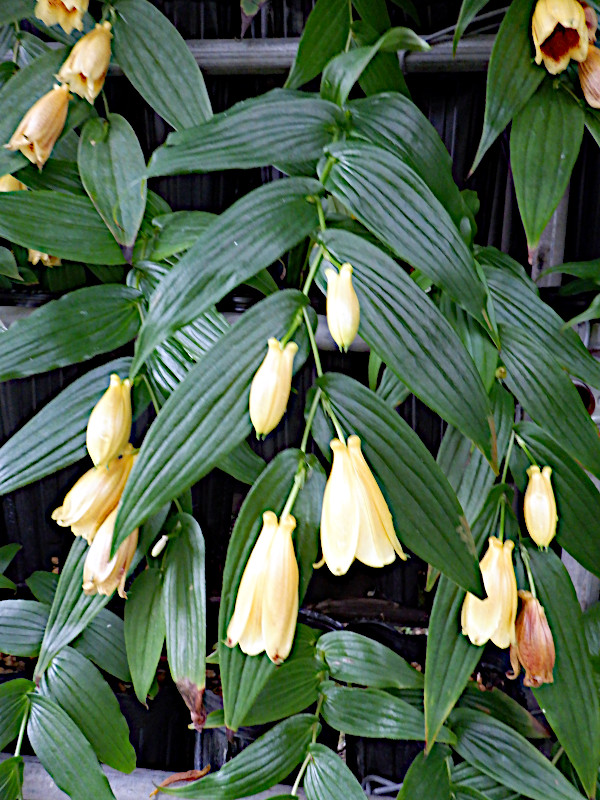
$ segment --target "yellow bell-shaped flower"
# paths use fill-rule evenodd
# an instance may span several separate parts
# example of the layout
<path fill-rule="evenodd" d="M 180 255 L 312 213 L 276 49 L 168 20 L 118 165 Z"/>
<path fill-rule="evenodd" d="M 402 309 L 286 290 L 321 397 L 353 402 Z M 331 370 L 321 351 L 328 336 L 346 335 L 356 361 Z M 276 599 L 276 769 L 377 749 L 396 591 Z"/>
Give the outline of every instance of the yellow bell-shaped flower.
<path fill-rule="evenodd" d="M 541 471 L 538 465 L 531 465 L 527 471 L 529 481 L 524 498 L 524 513 L 525 523 L 530 536 L 539 547 L 547 548 L 556 534 L 557 520 L 557 513 L 556 504 L 551 482 L 552 468 L 546 465 Z"/>
<path fill-rule="evenodd" d="M 332 337 L 342 352 L 347 351 L 356 336 L 359 327 L 360 315 L 359 301 L 352 283 L 353 268 L 348 262 L 341 266 L 339 273 L 332 269 L 327 269 L 325 273 L 327 280 L 327 297 L 326 310 L 328 327 Z"/>
<path fill-rule="evenodd" d="M 589 39 L 585 13 L 581 4 L 575 0 L 538 0 L 532 19 L 532 34 L 536 53 L 535 60 L 537 64 L 543 63 L 549 74 L 556 74 L 566 69 L 571 58 L 579 62 L 584 62 L 587 56 Z"/>
<path fill-rule="evenodd" d="M 34 12 L 35 16 L 48 26 L 59 24 L 68 35 L 74 28 L 80 32 L 83 28 L 83 17 L 88 8 L 89 0 L 38 0 Z"/>
<path fill-rule="evenodd" d="M 28 249 L 28 261 L 34 265 L 36 265 L 41 261 L 44 266 L 51 267 L 60 266 L 62 262 L 60 258 L 34 249 Z"/>
<path fill-rule="evenodd" d="M 108 515 L 117 505 L 123 492 L 127 479 L 136 457 L 132 446 L 128 445 L 122 457 L 113 460 L 106 466 L 95 467 L 87 472 L 78 480 L 65 497 L 62 506 L 53 511 L 52 518 L 62 527 L 70 527 L 75 536 L 81 536 L 91 543 L 97 531 Z"/>
<path fill-rule="evenodd" d="M 514 543 L 509 540 L 503 542 L 495 537 L 490 537 L 487 551 L 479 564 L 487 597 L 483 601 L 468 592 L 463 603 L 461 617 L 462 633 L 468 637 L 474 645 L 482 646 L 490 639 L 496 646 L 503 649 L 515 642 L 515 622 L 518 603 L 517 587 L 512 558 Z"/>
<path fill-rule="evenodd" d="M 61 67 L 57 78 L 70 86 L 71 91 L 93 104 L 103 86 L 108 70 L 111 54 L 111 24 L 107 21 L 100 24 L 78 41 Z"/>
<path fill-rule="evenodd" d="M 118 506 L 109 514 L 96 533 L 88 551 L 84 564 L 82 589 L 86 595 L 101 594 L 109 596 L 117 589 L 119 595 L 126 600 L 127 596 L 124 589 L 128 571 L 131 565 L 138 544 L 138 532 L 137 528 L 123 541 L 112 559 L 110 557 L 114 528 L 118 511 Z"/>
<path fill-rule="evenodd" d="M 18 191 L 27 190 L 27 186 L 20 181 L 12 175 L 6 175 L 0 176 L 0 192 L 11 192 Z"/>
<path fill-rule="evenodd" d="M 283 349 L 277 338 L 269 338 L 268 343 L 268 351 L 260 366 L 255 374 L 250 387 L 249 406 L 250 417 L 257 436 L 263 436 L 271 432 L 281 420 L 285 412 L 290 395 L 294 356 L 299 348 L 295 342 L 289 342 Z"/>
<path fill-rule="evenodd" d="M 331 572 L 336 575 L 345 575 L 355 558 L 369 566 L 380 567 L 393 562 L 396 553 L 403 559 L 407 559 L 397 538 L 389 509 L 378 485 L 362 454 L 360 438 L 352 434 L 348 439 L 347 445 L 338 439 L 333 439 L 330 444 L 333 454 L 333 464 L 324 492 L 321 521 L 321 544 L 324 560 Z"/>
<path fill-rule="evenodd" d="M 297 621 L 299 573 L 293 546 L 292 533 L 296 526 L 296 519 L 289 514 L 279 522 L 274 512 L 266 511 L 263 515 L 263 526 L 244 570 L 237 594 L 234 611 L 228 626 L 226 643 L 230 648 L 238 644 L 244 653 L 253 656 L 265 651 L 270 659 L 277 664 L 282 663 L 291 651 Z"/>
<path fill-rule="evenodd" d="M 67 114 L 69 97 L 69 90 L 67 86 L 57 86 L 41 97 L 26 113 L 8 142 L 4 147 L 12 151 L 20 150 L 26 158 L 41 169 L 49 157 L 56 141 L 63 130 Z"/>
<path fill-rule="evenodd" d="M 132 420 L 131 397 L 131 381 L 127 379 L 123 380 L 116 374 L 111 374 L 109 387 L 91 412 L 87 425 L 86 444 L 90 456 L 95 466 L 106 464 L 123 452 L 130 438 Z"/>

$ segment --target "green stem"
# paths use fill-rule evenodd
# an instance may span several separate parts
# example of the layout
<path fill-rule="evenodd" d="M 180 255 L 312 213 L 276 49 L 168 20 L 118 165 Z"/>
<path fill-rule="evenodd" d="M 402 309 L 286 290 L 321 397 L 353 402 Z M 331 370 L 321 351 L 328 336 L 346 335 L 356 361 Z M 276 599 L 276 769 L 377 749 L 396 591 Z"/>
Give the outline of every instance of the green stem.
<path fill-rule="evenodd" d="M 564 747 L 560 746 L 555 754 L 551 760 L 552 765 L 556 765 L 560 759 L 564 752 Z"/>
<path fill-rule="evenodd" d="M 298 796 L 298 789 L 301 781 L 304 775 L 312 757 L 310 754 L 307 754 L 302 764 L 298 774 L 291 791 L 291 796 Z"/>
<path fill-rule="evenodd" d="M 534 598 L 537 598 L 537 594 L 534 580 L 531 568 L 529 554 L 525 546 L 521 543 L 520 548 L 521 555 L 527 574 L 531 593 Z"/>
<path fill-rule="evenodd" d="M 322 368 L 319 354 L 314 334 L 306 306 L 303 310 L 303 316 L 315 362 L 316 373 L 319 378 L 323 376 Z"/>
<path fill-rule="evenodd" d="M 322 694 L 320 694 L 315 711 L 315 715 L 318 719 L 320 716 L 322 706 L 324 702 L 325 696 Z M 313 745 L 316 741 L 317 737 L 317 727 L 313 728 L 312 741 Z"/>
<path fill-rule="evenodd" d="M 322 232 L 326 232 L 326 224 L 325 217 L 321 201 L 319 198 L 317 201 L 317 211 L 319 219 L 320 228 Z M 325 170 L 324 172 L 324 178 L 325 176 Z M 327 169 L 328 164 L 325 168 Z"/>
<path fill-rule="evenodd" d="M 326 181 L 333 167 L 336 162 L 336 160 L 333 156 L 329 156 L 320 179 L 322 184 Z M 318 201 L 318 205 L 320 205 L 320 201 Z"/>
<path fill-rule="evenodd" d="M 322 392 L 321 388 L 317 387 L 307 418 L 305 427 L 300 448 L 303 453 L 306 453 L 307 444 L 310 432 L 314 419 Z"/>
<path fill-rule="evenodd" d="M 504 467 L 503 472 L 501 478 L 501 483 L 505 483 L 508 471 L 510 458 L 515 439 L 514 429 L 511 434 L 505 458 Z"/>
<path fill-rule="evenodd" d="M 319 268 L 324 256 L 324 249 L 320 247 L 319 251 L 313 262 L 311 266 L 302 290 L 303 294 L 308 295 L 310 288 Z"/>
<path fill-rule="evenodd" d="M 305 466 L 304 461 L 299 467 L 294 478 L 294 482 L 281 514 L 280 519 L 282 519 L 287 515 L 291 513 L 293 506 L 298 495 L 304 484 L 305 478 Z"/>
<path fill-rule="evenodd" d="M 529 450 L 524 441 L 520 436 L 516 435 L 516 440 L 520 447 L 524 451 L 531 463 L 531 464 L 536 465 L 537 463 L 536 459 L 532 455 Z"/>
<path fill-rule="evenodd" d="M 17 64 L 20 45 L 20 32 L 21 34 L 19 23 L 15 22 L 14 24 L 16 37 L 15 42 L 13 46 L 13 57 L 12 59 L 15 64 Z"/>
<path fill-rule="evenodd" d="M 101 92 L 104 109 L 107 120 L 109 115 L 109 110 L 108 103 L 105 91 L 103 89 Z"/>
<path fill-rule="evenodd" d="M 18 738 L 14 754 L 16 756 L 20 755 L 21 748 L 24 737 L 26 726 L 28 719 L 30 708 L 30 704 L 28 701 L 24 712 L 19 731 Z"/>
<path fill-rule="evenodd" d="M 340 424 L 334 412 L 328 399 L 326 398 L 322 398 L 322 404 L 325 411 L 328 415 L 332 422 L 336 431 L 337 435 L 341 442 L 345 442 L 345 436 Z"/>

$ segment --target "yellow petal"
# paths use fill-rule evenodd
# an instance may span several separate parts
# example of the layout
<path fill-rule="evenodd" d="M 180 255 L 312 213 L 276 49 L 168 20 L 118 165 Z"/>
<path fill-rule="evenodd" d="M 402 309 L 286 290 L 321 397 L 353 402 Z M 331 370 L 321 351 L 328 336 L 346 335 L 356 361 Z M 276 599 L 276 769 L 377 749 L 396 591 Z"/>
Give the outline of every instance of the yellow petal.
<path fill-rule="evenodd" d="M 88 8 L 88 0 L 54 0 L 38 0 L 34 12 L 36 17 L 49 26 L 59 24 L 68 35 L 74 28 L 80 31 L 83 29 L 83 17 Z"/>
<path fill-rule="evenodd" d="M 292 538 L 292 532 L 296 526 L 296 519 L 288 514 L 280 523 L 269 552 L 264 579 L 264 589 L 262 599 L 262 635 L 266 652 L 269 658 L 276 664 L 282 663 L 290 653 L 296 628 L 299 600 L 298 596 L 299 574 Z"/>
<path fill-rule="evenodd" d="M 86 437 L 86 443 L 89 454 L 96 466 L 107 463 L 122 453 L 128 443 L 131 431 L 132 416 L 131 403 L 131 381 L 127 379 L 123 380 L 114 373 L 110 378 L 110 385 L 92 411 L 88 423 Z"/>
<path fill-rule="evenodd" d="M 326 309 L 328 326 L 332 337 L 341 351 L 347 351 L 359 330 L 360 310 L 358 298 L 352 284 L 352 276 L 353 270 L 351 264 L 347 263 L 341 266 L 339 273 L 332 269 L 326 269 L 327 287 L 327 300 Z"/>
<path fill-rule="evenodd" d="M 284 415 L 290 395 L 293 366 L 293 361 L 298 348 L 294 342 L 289 342 L 284 349 L 276 338 L 269 338 L 268 343 L 268 351 L 253 379 L 250 390 L 249 403 L 250 418 L 258 436 L 265 435 L 271 432 L 278 424 Z"/>
<path fill-rule="evenodd" d="M 333 439 L 330 444 L 333 454 L 333 462 L 330 474 L 324 491 L 320 531 L 323 556 L 328 567 L 334 575 L 342 575 L 347 572 L 355 557 L 359 534 L 360 514 L 356 475 L 346 445 L 338 439 Z"/>
<path fill-rule="evenodd" d="M 531 465 L 527 471 L 529 480 L 524 499 L 524 516 L 527 529 L 531 537 L 538 546 L 546 548 L 555 536 L 557 523 L 557 513 L 555 500 L 551 482 L 551 467 L 545 466 L 541 472 L 537 465 Z"/>
<path fill-rule="evenodd" d="M 138 529 L 136 529 L 122 542 L 113 558 L 109 558 L 118 508 L 115 508 L 108 516 L 97 532 L 89 549 L 84 563 L 83 576 L 83 590 L 86 595 L 97 594 L 110 595 L 117 589 L 120 596 L 125 598 L 124 585 L 138 543 Z"/>
<path fill-rule="evenodd" d="M 20 181 L 12 175 L 7 175 L 0 176 L 0 192 L 9 192 L 27 190 L 27 186 Z"/>
<path fill-rule="evenodd" d="M 20 150 L 22 154 L 41 169 L 49 157 L 55 143 L 63 129 L 67 114 L 69 95 L 68 86 L 55 86 L 52 90 L 44 95 L 28 110 L 5 147 L 13 151 Z"/>
<path fill-rule="evenodd" d="M 78 41 L 61 67 L 58 75 L 58 79 L 68 84 L 72 92 L 82 97 L 92 104 L 102 88 L 107 73 L 111 55 L 111 26 L 109 22 L 95 25 L 95 28 Z"/>
<path fill-rule="evenodd" d="M 544 65 L 550 74 L 557 74 L 566 68 L 571 58 L 577 61 L 584 61 L 587 57 L 589 40 L 585 14 L 582 5 L 576 0 L 538 0 L 532 19 L 532 35 L 536 52 L 536 63 Z"/>

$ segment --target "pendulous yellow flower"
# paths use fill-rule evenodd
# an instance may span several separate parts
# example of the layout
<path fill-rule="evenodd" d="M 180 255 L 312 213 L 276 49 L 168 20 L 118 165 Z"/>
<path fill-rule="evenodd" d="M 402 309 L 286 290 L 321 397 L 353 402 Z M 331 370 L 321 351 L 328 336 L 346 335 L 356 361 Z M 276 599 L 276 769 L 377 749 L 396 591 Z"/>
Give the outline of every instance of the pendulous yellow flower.
<path fill-rule="evenodd" d="M 63 130 L 67 114 L 69 95 L 69 87 L 55 85 L 53 89 L 41 97 L 26 113 L 8 142 L 4 147 L 13 151 L 19 150 L 30 161 L 41 169 L 49 157 L 56 141 Z"/>
<path fill-rule="evenodd" d="M 483 601 L 468 592 L 463 603 L 461 617 L 462 633 L 467 636 L 474 645 L 482 646 L 490 639 L 497 647 L 504 649 L 515 642 L 515 623 L 518 601 L 516 580 L 512 559 L 513 542 L 507 539 L 504 543 L 494 536 L 489 538 L 488 550 L 479 564 L 487 597 Z"/>
<path fill-rule="evenodd" d="M 59 24 L 68 35 L 74 28 L 80 32 L 83 28 L 83 17 L 88 8 L 89 0 L 38 0 L 34 12 L 35 16 L 48 26 Z"/>
<path fill-rule="evenodd" d="M 59 266 L 62 264 L 60 257 L 53 256 L 34 249 L 28 249 L 28 261 L 34 265 L 36 265 L 41 261 L 44 266 L 51 267 Z"/>
<path fill-rule="evenodd" d="M 299 573 L 293 546 L 292 533 L 296 526 L 295 518 L 288 514 L 279 521 L 272 510 L 263 513 L 263 526 L 244 570 L 236 598 L 235 608 L 227 629 L 227 646 L 234 647 L 237 643 L 245 654 L 253 656 L 265 651 L 270 659 L 276 664 L 282 663 L 291 651 L 297 621 Z"/>
<path fill-rule="evenodd" d="M 107 21 L 98 25 L 78 41 L 61 67 L 57 77 L 69 86 L 70 90 L 93 104 L 103 86 L 108 70 L 111 54 L 111 24 Z"/>
<path fill-rule="evenodd" d="M 124 452 L 130 437 L 132 420 L 131 397 L 131 382 L 128 378 L 123 380 L 116 374 L 111 374 L 110 379 L 110 385 L 90 414 L 87 427 L 86 442 L 88 452 L 95 466 L 106 464 Z"/>
<path fill-rule="evenodd" d="M 541 471 L 538 465 L 531 465 L 527 471 L 529 481 L 524 498 L 524 513 L 525 523 L 530 536 L 538 546 L 546 548 L 555 536 L 557 524 L 557 509 L 551 482 L 552 468 L 546 465 Z"/>
<path fill-rule="evenodd" d="M 538 0 L 532 19 L 532 34 L 536 53 L 535 60 L 537 64 L 543 63 L 549 74 L 557 74 L 566 69 L 571 58 L 579 62 L 583 61 L 587 58 L 589 36 L 584 9 L 577 0 Z"/>
<path fill-rule="evenodd" d="M 27 186 L 20 181 L 12 175 L 3 175 L 0 179 L 0 192 L 11 192 L 18 191 L 27 190 Z"/>
<path fill-rule="evenodd" d="M 260 366 L 255 374 L 251 384 L 249 400 L 249 409 L 251 421 L 255 429 L 257 436 L 263 436 L 271 432 L 281 420 L 285 412 L 290 395 L 293 365 L 294 357 L 298 349 L 296 343 L 290 341 L 283 349 L 277 338 L 269 338 L 268 343 L 268 351 Z"/>
<path fill-rule="evenodd" d="M 341 351 L 347 351 L 356 336 L 359 327 L 360 313 L 359 301 L 352 284 L 353 267 L 348 263 L 341 265 L 339 273 L 332 269 L 327 269 L 325 273 L 327 280 L 327 299 L 326 310 L 328 327 L 332 337 Z"/>
<path fill-rule="evenodd" d="M 513 672 L 506 675 L 510 679 L 516 679 L 520 672 L 521 664 L 525 670 L 525 677 L 523 682 L 525 686 L 536 688 L 545 683 L 553 683 L 553 670 L 555 662 L 555 648 L 553 638 L 546 617 L 545 610 L 538 600 L 528 591 L 520 590 L 518 594 L 522 601 L 522 608 L 516 622 L 516 642 L 510 646 L 510 658 Z"/>
<path fill-rule="evenodd" d="M 97 531 L 110 512 L 114 510 L 120 500 L 128 477 L 136 457 L 132 446 L 128 445 L 122 457 L 113 460 L 106 466 L 95 467 L 87 472 L 78 480 L 65 497 L 62 506 L 53 511 L 52 518 L 62 527 L 70 527 L 75 536 L 81 536 L 91 543 Z"/>
<path fill-rule="evenodd" d="M 358 436 L 350 435 L 347 444 L 336 438 L 331 441 L 330 446 L 333 452 L 333 463 L 324 493 L 321 520 L 321 545 L 325 562 L 333 574 L 342 575 L 347 572 L 354 559 L 373 567 L 380 567 L 393 562 L 396 554 L 402 559 L 406 558 L 395 532 L 392 518 L 384 497 L 361 451 L 361 443 Z"/>
<path fill-rule="evenodd" d="M 118 511 L 118 506 L 109 514 L 96 533 L 88 551 L 84 564 L 82 589 L 86 595 L 101 594 L 109 596 L 117 589 L 119 596 L 126 599 L 127 595 L 124 590 L 126 578 L 136 550 L 138 541 L 138 531 L 137 527 L 122 543 L 113 558 L 110 557 L 114 528 Z"/>

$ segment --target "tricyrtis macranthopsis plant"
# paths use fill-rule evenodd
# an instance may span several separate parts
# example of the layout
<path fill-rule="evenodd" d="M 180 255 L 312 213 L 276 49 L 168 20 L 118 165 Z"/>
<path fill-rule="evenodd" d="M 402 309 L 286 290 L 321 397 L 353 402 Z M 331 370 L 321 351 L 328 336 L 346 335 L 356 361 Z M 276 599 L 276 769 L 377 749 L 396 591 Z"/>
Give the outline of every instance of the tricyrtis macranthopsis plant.
<path fill-rule="evenodd" d="M 136 763 L 124 720 L 98 667 L 125 681 L 146 704 L 164 646 L 170 671 L 199 731 L 205 724 L 206 637 L 205 542 L 191 510 L 190 488 L 218 467 L 248 486 L 228 542 L 212 665 L 218 665 L 224 706 L 209 722 L 233 730 L 253 724 L 276 725 L 220 770 L 170 791 L 185 797 L 251 796 L 270 788 L 299 766 L 290 794 L 316 800 L 363 796 L 357 780 L 336 753 L 319 743 L 320 721 L 353 736 L 423 740 L 427 746 L 406 775 L 406 792 L 428 798 L 433 776 L 443 796 L 510 793 L 541 800 L 595 796 L 600 755 L 600 717 L 595 671 L 594 611 L 583 617 L 559 548 L 599 576 L 600 439 L 570 377 L 600 389 L 600 368 L 576 335 L 540 297 L 525 268 L 493 247 L 476 244 L 472 195 L 459 191 L 441 138 L 410 97 L 395 51 L 428 50 L 428 44 L 407 27 L 391 27 L 384 4 L 317 0 L 285 86 L 213 114 L 200 70 L 181 36 L 148 0 L 119 0 L 87 9 L 87 3 L 32 1 L 26 17 L 59 43 L 21 67 L 30 34 L 5 34 L 15 62 L 2 73 L 3 145 L 0 151 L 0 282 L 3 287 L 38 281 L 72 287 L 73 276 L 94 273 L 93 284 L 70 291 L 0 333 L 0 378 L 5 381 L 96 360 L 0 447 L 0 491 L 4 495 L 85 458 L 76 477 L 56 495 L 52 519 L 73 542 L 60 574 L 29 582 L 35 598 L 0 601 L 0 650 L 37 659 L 33 678 L 0 686 L 0 715 L 17 747 L 0 772 L 13 797 L 19 797 L 24 734 L 60 788 L 73 797 L 112 798 L 98 761 L 128 772 Z M 490 61 L 484 130 L 474 166 L 511 119 L 511 166 L 532 260 L 542 231 L 564 193 L 586 125 L 595 135 L 595 13 L 584 3 L 513 0 L 502 19 Z M 384 645 L 345 629 L 324 634 L 298 621 L 314 569 L 321 566 L 352 595 L 356 570 L 414 569 L 427 562 L 433 597 L 424 674 Z M 175 211 L 146 185 L 147 178 L 275 166 L 285 175 L 240 197 L 222 213 Z M 135 131 L 101 94 L 112 62 L 173 131 L 146 163 Z M 531 687 L 547 718 L 544 727 L 499 688 L 485 691 L 484 647 L 509 677 Z M 444 437 L 436 459 L 396 409 L 412 393 L 444 421 Z M 322 347 L 351 352 L 358 336 L 370 351 L 368 375 L 323 370 Z M 228 294 L 249 282 L 265 295 L 232 322 L 216 309 Z M 103 608 L 115 592 L 124 599 L 124 627 Z M 463 4 L 456 41 L 483 4 Z M 288 443 L 267 463 L 259 454 L 263 440 Z M 550 761 L 527 739 L 551 737 Z M 590 264 L 569 269 L 578 277 L 600 277 Z M 319 92 L 295 91 L 322 74 Z M 0 568 L 15 553 L 0 548 Z M 89 723 L 102 714 L 103 730 Z"/>

